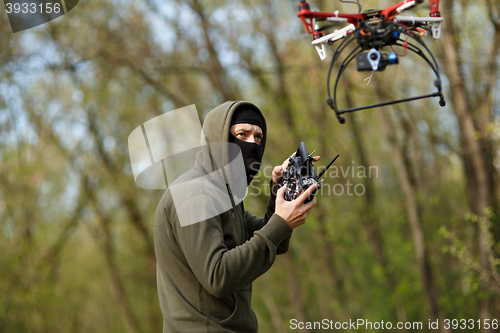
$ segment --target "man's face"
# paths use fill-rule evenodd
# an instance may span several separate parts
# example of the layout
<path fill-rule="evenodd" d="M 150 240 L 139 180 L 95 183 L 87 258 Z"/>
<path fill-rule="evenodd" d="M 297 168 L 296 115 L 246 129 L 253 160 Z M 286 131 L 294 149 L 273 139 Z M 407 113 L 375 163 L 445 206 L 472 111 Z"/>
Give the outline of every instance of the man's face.
<path fill-rule="evenodd" d="M 237 138 L 243 141 L 252 143 L 256 143 L 260 145 L 263 139 L 263 134 L 262 130 L 259 126 L 247 123 L 239 123 L 231 126 L 230 132 Z"/>

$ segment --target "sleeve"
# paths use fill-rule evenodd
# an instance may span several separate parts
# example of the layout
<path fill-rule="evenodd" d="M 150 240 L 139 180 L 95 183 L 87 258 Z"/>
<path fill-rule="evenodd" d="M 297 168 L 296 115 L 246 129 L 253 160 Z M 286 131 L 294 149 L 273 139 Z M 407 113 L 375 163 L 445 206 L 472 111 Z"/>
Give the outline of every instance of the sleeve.
<path fill-rule="evenodd" d="M 273 184 L 272 179 L 270 182 L 270 196 L 268 204 L 264 218 L 257 217 L 246 210 L 244 212 L 244 216 L 247 226 L 248 234 L 253 235 L 255 231 L 259 230 L 268 223 L 269 219 L 273 216 L 275 209 L 276 195 L 278 188 L 279 188 L 277 184 Z M 287 252 L 289 247 L 290 237 L 291 239 L 292 230 L 287 223 L 283 220 L 286 224 L 290 230 L 290 234 L 279 244 L 277 250 L 277 254 L 283 254 Z"/>
<path fill-rule="evenodd" d="M 285 221 L 277 215 L 271 216 L 266 225 L 256 232 L 252 238 L 243 244 L 232 249 L 228 250 L 224 243 L 222 224 L 222 218 L 230 218 L 230 211 L 196 223 L 182 227 L 177 219 L 172 225 L 176 240 L 183 253 L 190 268 L 198 280 L 207 291 L 216 297 L 220 298 L 242 289 L 268 270 L 274 262 L 277 252 L 278 245 L 291 234 L 291 229 Z M 196 207 L 196 209 L 210 209 L 212 204 L 205 199 L 201 200 L 207 207 Z M 189 205 L 184 209 L 194 209 L 192 203 L 197 201 L 193 198 L 182 205 Z"/>

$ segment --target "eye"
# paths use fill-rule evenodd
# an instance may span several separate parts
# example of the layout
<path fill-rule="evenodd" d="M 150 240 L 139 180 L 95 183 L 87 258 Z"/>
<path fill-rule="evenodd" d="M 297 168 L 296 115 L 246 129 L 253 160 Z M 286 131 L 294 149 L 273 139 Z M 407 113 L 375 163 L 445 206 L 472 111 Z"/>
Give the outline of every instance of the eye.
<path fill-rule="evenodd" d="M 236 137 L 241 138 L 245 137 L 245 135 L 242 131 L 241 133 L 238 133 L 237 132 Z"/>

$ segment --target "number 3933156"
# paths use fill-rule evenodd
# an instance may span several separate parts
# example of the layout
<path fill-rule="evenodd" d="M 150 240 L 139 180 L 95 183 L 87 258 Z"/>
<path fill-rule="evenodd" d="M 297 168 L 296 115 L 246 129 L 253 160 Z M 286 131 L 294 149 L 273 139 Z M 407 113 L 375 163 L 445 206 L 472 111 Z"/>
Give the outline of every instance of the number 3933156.
<path fill-rule="evenodd" d="M 55 19 L 63 15 L 75 7 L 79 0 L 5 0 L 4 2 L 7 15 L 13 32 L 18 32 L 37 26 Z"/>

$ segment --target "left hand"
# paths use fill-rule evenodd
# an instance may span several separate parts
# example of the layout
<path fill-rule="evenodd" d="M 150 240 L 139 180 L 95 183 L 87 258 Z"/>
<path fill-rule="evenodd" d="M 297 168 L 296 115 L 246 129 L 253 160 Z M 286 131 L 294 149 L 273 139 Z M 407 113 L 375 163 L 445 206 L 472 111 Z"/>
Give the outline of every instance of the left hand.
<path fill-rule="evenodd" d="M 272 173 L 272 178 L 273 184 L 278 184 L 280 180 L 283 175 L 284 171 L 287 167 L 289 163 L 289 158 L 293 156 L 296 154 L 294 152 L 290 157 L 284 160 L 285 161 L 281 164 L 283 165 L 275 166 Z M 314 162 L 318 161 L 320 160 L 320 156 L 317 156 L 313 157 Z"/>

